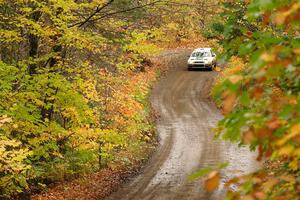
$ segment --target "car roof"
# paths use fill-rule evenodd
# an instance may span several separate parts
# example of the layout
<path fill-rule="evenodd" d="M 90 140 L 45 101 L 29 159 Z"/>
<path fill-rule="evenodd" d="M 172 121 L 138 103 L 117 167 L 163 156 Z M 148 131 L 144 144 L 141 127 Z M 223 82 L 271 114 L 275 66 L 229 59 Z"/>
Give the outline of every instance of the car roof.
<path fill-rule="evenodd" d="M 211 50 L 211 48 L 198 48 L 193 51 L 194 52 L 206 52 Z"/>

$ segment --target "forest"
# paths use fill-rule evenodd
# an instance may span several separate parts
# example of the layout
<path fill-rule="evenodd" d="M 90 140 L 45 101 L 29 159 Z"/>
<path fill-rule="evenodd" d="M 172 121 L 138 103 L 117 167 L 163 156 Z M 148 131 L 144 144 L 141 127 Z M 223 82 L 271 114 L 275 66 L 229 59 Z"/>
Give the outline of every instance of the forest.
<path fill-rule="evenodd" d="M 198 34 L 194 31 L 201 20 L 200 15 L 212 12 L 200 6 L 192 8 L 189 1 L 139 0 L 95 0 L 89 1 L 67 0 L 16 0 L 0 0 L 0 58 L 0 191 L 0 197 L 7 198 L 22 195 L 26 196 L 45 189 L 51 183 L 74 178 L 106 168 L 127 168 L 145 159 L 153 147 L 156 138 L 153 126 L 153 119 L 147 98 L 152 83 L 161 73 L 160 67 L 153 67 L 147 56 L 159 53 L 168 43 L 189 38 Z M 199 1 L 199 3 L 209 7 L 212 4 Z M 192 10 L 193 15 L 185 15 Z"/>
<path fill-rule="evenodd" d="M 265 163 L 262 168 L 253 173 L 236 177 L 224 184 L 228 189 L 225 199 L 262 200 L 298 199 L 300 195 L 300 58 L 300 1 L 294 0 L 155 0 L 0 0 L 0 199 L 28 198 L 34 194 L 47 190 L 49 185 L 71 180 L 107 169 L 132 169 L 142 164 L 154 150 L 158 142 L 154 122 L 156 117 L 149 102 L 149 94 L 154 83 L 166 70 L 163 63 L 151 59 L 167 49 L 183 46 L 188 49 L 189 43 L 204 38 L 212 43 L 215 50 L 219 53 L 218 62 L 228 64 L 222 69 L 210 95 L 223 112 L 224 117 L 215 129 L 215 134 L 221 138 L 258 151 L 258 159 Z M 212 168 L 198 174 L 209 174 L 205 185 L 210 192 L 218 187 L 221 177 L 218 169 Z M 238 190 L 230 190 L 231 185 L 238 186 Z"/>

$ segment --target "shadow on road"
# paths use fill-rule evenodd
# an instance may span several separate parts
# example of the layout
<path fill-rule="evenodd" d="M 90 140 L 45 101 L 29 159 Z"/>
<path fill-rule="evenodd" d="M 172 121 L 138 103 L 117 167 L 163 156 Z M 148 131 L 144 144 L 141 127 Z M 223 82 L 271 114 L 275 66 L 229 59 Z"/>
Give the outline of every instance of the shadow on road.
<path fill-rule="evenodd" d="M 215 70 L 203 68 L 199 68 L 197 69 L 185 69 L 188 71 L 192 71 L 190 72 L 197 71 L 202 71 L 211 72 Z"/>

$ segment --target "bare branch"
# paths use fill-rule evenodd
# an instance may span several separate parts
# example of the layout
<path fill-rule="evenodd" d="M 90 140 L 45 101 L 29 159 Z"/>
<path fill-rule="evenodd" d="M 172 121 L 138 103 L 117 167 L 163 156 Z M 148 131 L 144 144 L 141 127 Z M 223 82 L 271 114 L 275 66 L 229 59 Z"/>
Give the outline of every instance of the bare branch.
<path fill-rule="evenodd" d="M 138 6 L 133 7 L 126 9 L 112 12 L 104 14 L 104 15 L 98 17 L 93 19 L 94 20 L 89 20 L 91 21 L 95 21 L 108 17 L 112 16 L 117 14 L 124 13 L 138 9 L 144 8 L 150 6 L 160 3 L 164 2 L 166 1 L 159 0 L 149 3 Z"/>
<path fill-rule="evenodd" d="M 114 0 L 109 0 L 108 2 L 101 6 L 99 5 L 93 13 L 83 21 L 82 22 L 78 22 L 74 24 L 69 26 L 69 28 L 76 26 L 81 27 L 92 19 L 96 14 L 100 12 L 105 8 L 114 2 Z"/>

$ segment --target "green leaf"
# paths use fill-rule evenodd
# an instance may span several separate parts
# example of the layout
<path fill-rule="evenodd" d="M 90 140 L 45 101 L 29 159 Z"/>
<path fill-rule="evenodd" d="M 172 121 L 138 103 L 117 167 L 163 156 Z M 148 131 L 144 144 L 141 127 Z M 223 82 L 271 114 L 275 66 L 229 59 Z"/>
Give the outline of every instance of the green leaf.
<path fill-rule="evenodd" d="M 201 169 L 200 170 L 196 172 L 189 176 L 188 175 L 188 180 L 193 181 L 194 181 L 194 180 L 209 174 L 209 173 L 213 171 L 213 168 L 209 167 Z"/>
<path fill-rule="evenodd" d="M 197 179 L 207 175 L 211 172 L 217 170 L 221 170 L 227 167 L 228 167 L 229 163 L 230 162 L 223 162 L 225 163 L 220 163 L 215 166 L 203 168 L 196 172 L 188 176 L 188 180 L 191 181 L 193 181 Z"/>

